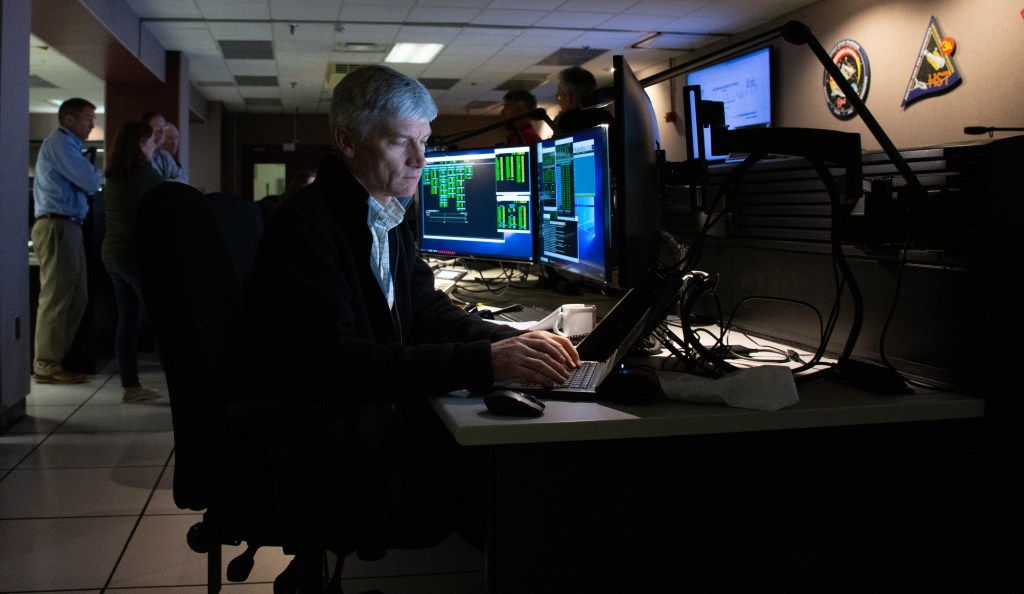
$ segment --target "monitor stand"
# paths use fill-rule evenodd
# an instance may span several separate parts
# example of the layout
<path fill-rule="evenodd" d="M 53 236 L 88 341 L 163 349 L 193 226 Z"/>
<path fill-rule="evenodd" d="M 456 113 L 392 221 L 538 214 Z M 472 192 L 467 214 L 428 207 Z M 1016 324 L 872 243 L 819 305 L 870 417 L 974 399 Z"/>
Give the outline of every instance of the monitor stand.
<path fill-rule="evenodd" d="M 541 283 L 542 287 L 553 290 L 561 295 L 582 295 L 583 291 L 578 285 L 561 274 L 551 266 L 546 265 L 542 265 L 541 270 Z"/>

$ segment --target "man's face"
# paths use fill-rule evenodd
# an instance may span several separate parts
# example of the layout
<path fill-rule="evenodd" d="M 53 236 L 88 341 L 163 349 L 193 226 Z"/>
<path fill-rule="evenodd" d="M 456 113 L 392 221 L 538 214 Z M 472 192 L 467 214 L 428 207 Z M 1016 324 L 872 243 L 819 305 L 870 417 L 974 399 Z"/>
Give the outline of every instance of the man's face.
<path fill-rule="evenodd" d="M 163 145 L 166 127 L 166 121 L 162 116 L 158 115 L 151 118 L 147 123 L 153 128 L 153 136 L 154 140 L 158 146 Z"/>
<path fill-rule="evenodd" d="M 166 124 L 165 129 L 164 140 L 162 146 L 164 149 L 173 154 L 177 153 L 179 137 L 178 131 L 176 127 L 170 124 Z"/>
<path fill-rule="evenodd" d="M 71 116 L 65 116 L 64 121 L 61 123 L 77 137 L 84 142 L 88 137 L 91 131 L 94 127 L 95 115 L 95 109 L 88 107 L 84 107 L 77 115 Z"/>
<path fill-rule="evenodd" d="M 560 111 L 568 111 L 578 106 L 573 92 L 569 88 L 564 85 L 560 84 L 557 91 L 556 96 Z"/>
<path fill-rule="evenodd" d="M 525 113 L 528 109 L 526 103 L 522 101 L 516 101 L 514 100 L 510 101 L 507 100 L 503 102 L 503 107 L 500 114 L 503 118 L 508 118 Z"/>
<path fill-rule="evenodd" d="M 431 131 L 429 121 L 393 118 L 371 132 L 365 140 L 360 141 L 340 127 L 335 129 L 335 141 L 342 153 L 351 172 L 376 199 L 410 196 L 416 192 L 425 162 L 424 155 L 426 142 Z"/>

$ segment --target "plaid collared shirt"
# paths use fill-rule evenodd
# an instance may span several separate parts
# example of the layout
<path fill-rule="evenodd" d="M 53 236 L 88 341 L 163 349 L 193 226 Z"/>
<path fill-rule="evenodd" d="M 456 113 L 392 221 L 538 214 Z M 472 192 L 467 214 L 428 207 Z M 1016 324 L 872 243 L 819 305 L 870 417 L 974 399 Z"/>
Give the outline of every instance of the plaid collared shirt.
<path fill-rule="evenodd" d="M 367 223 L 372 235 L 372 242 L 370 258 L 370 264 L 376 275 L 381 289 L 387 300 L 389 307 L 394 307 L 394 288 L 392 276 L 390 272 L 390 252 L 388 235 L 389 231 L 400 224 L 405 215 L 408 199 L 393 198 L 384 206 L 372 196 L 368 196 L 368 203 L 369 208 Z"/>

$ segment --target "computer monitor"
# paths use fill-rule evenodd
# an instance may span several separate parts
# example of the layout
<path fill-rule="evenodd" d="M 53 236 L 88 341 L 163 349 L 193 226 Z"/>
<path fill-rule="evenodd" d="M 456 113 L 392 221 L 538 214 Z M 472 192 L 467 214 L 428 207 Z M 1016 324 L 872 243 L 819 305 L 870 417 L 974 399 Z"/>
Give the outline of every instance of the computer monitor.
<path fill-rule="evenodd" d="M 613 59 L 614 72 L 613 83 L 615 120 L 610 135 L 615 166 L 615 184 L 614 227 L 612 241 L 618 273 L 617 285 L 623 288 L 631 288 L 644 284 L 656 265 L 661 226 L 659 175 L 665 157 L 661 150 L 657 119 L 650 99 L 623 56 L 617 54 Z"/>
<path fill-rule="evenodd" d="M 772 124 L 771 75 L 771 47 L 765 47 L 728 60 L 695 70 L 687 74 L 686 87 L 699 86 L 702 100 L 724 103 L 725 126 L 730 129 L 757 127 L 768 127 Z M 708 152 L 702 157 L 708 159 L 725 159 L 727 154 L 717 154 L 711 143 L 710 130 L 705 128 L 704 143 Z"/>
<path fill-rule="evenodd" d="M 606 125 L 541 141 L 537 146 L 537 187 L 541 245 L 539 253 L 540 262 L 551 266 L 561 272 L 569 272 L 603 284 L 610 283 L 612 264 L 609 255 L 609 242 L 611 230 L 610 199 L 610 179 L 608 133 Z"/>
<path fill-rule="evenodd" d="M 419 237 L 421 254 L 443 257 L 476 258 L 517 263 L 535 263 L 534 204 L 532 197 L 532 145 L 427 153 L 419 190 Z"/>

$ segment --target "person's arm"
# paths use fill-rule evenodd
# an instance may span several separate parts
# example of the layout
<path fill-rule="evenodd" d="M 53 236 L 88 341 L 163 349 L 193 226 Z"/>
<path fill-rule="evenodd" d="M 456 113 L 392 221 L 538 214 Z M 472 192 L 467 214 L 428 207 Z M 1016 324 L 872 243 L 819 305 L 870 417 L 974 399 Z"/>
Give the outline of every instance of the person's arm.
<path fill-rule="evenodd" d="M 575 348 L 569 339 L 546 332 L 525 332 L 483 320 L 475 314 L 468 314 L 452 304 L 448 296 L 433 289 L 433 274 L 429 267 L 416 257 L 412 283 L 421 290 L 414 294 L 413 303 L 418 314 L 415 319 L 422 334 L 443 337 L 443 340 L 461 341 L 484 338 L 491 342 L 490 364 L 493 381 L 513 380 L 547 386 L 563 383 L 571 370 L 581 364 Z"/>
<path fill-rule="evenodd" d="M 579 367 L 581 361 L 575 348 L 567 337 L 559 336 L 546 331 L 535 331 L 492 343 L 491 348 L 492 369 L 495 381 L 514 380 L 524 383 L 531 383 L 549 387 L 563 383 L 568 378 L 570 370 Z"/>
<path fill-rule="evenodd" d="M 188 184 L 188 177 L 183 168 L 176 162 L 171 154 L 164 149 L 160 148 L 153 154 L 153 168 L 167 181 L 173 181 Z"/>
<path fill-rule="evenodd" d="M 414 342 L 411 337 L 388 338 L 401 324 L 394 325 L 384 303 L 379 303 L 373 291 L 380 291 L 368 275 L 361 275 L 365 262 L 355 262 L 343 238 L 320 211 L 298 212 L 278 209 L 273 225 L 265 233 L 249 284 L 247 321 L 252 337 L 248 344 L 253 350 L 253 374 L 267 377 L 267 384 L 288 392 L 280 396 L 320 405 L 393 402 L 427 394 L 440 394 L 462 388 L 487 388 L 493 383 L 489 338 L 452 342 Z"/>
<path fill-rule="evenodd" d="M 87 195 L 95 194 L 103 184 L 103 174 L 82 155 L 80 148 L 71 142 L 62 142 L 52 154 L 54 168 L 74 186 Z"/>

